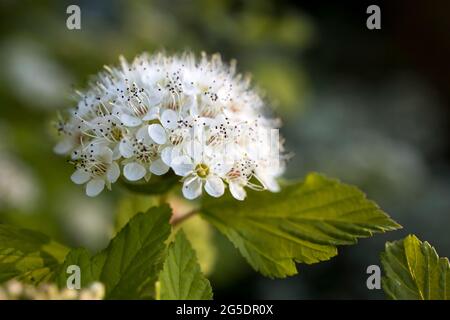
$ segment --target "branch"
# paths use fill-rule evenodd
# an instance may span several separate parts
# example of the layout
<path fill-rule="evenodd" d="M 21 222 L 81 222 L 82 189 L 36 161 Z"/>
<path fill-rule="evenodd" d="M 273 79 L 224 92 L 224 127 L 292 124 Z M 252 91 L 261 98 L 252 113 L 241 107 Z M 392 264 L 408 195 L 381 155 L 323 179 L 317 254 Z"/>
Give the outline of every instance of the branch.
<path fill-rule="evenodd" d="M 174 227 L 178 225 L 184 221 L 188 219 L 199 212 L 198 208 L 194 210 L 188 212 L 188 213 L 181 215 L 173 215 L 170 221 L 170 222 L 172 225 Z"/>

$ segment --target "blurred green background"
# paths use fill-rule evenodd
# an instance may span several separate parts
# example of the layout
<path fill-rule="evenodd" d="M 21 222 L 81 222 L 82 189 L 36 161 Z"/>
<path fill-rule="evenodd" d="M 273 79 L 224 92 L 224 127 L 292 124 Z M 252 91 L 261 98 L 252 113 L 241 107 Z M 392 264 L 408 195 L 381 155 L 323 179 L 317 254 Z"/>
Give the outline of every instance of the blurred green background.
<path fill-rule="evenodd" d="M 71 166 L 52 152 L 56 136 L 51 123 L 57 112 L 74 104 L 74 89 L 85 87 L 90 75 L 97 73 L 106 64 L 117 64 L 120 53 L 129 59 L 144 51 L 165 50 L 172 53 L 187 49 L 197 52 L 220 52 L 226 60 L 237 58 L 239 71 L 252 73 L 255 84 L 264 90 L 267 100 L 284 121 L 282 132 L 286 139 L 288 151 L 294 153 L 285 176 L 290 179 L 301 178 L 309 171 L 318 171 L 359 186 L 396 220 L 404 226 L 404 230 L 360 241 L 356 246 L 341 248 L 339 256 L 330 261 L 311 266 L 299 266 L 300 275 L 284 280 L 266 279 L 253 271 L 235 249 L 220 235 L 205 229 L 205 238 L 217 249 L 201 248 L 199 254 L 208 259 L 209 275 L 217 298 L 288 299 L 378 299 L 384 297 L 380 290 L 368 290 L 366 286 L 366 266 L 377 263 L 386 240 L 400 239 L 407 233 L 414 233 L 433 244 L 442 256 L 450 256 L 450 146 L 448 137 L 450 114 L 450 21 L 447 16 L 450 6 L 449 2 L 399 1 L 381 2 L 382 30 L 369 30 L 365 27 L 369 2 L 295 1 L 180 0 L 172 1 L 25 1 L 1 0 L 0 8 L 0 221 L 42 231 L 71 246 L 86 246 L 94 251 L 103 248 L 115 231 L 117 211 L 139 208 L 136 199 L 117 187 L 95 199 L 86 198 L 83 189 L 70 183 Z M 81 7 L 81 30 L 68 30 L 66 9 L 72 3 Z"/>

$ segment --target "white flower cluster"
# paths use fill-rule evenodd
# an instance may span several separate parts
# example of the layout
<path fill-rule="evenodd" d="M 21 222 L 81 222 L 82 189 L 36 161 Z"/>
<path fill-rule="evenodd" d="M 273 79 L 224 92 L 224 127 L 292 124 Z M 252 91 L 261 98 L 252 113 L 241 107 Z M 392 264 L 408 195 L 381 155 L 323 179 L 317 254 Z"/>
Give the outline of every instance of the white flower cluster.
<path fill-rule="evenodd" d="M 140 55 L 130 65 L 122 57 L 120 68 L 105 67 L 106 71 L 100 73 L 85 93 L 81 93 L 77 107 L 70 111 L 69 118 L 58 123 L 58 130 L 63 137 L 54 150 L 60 154 L 69 154 L 76 170 L 70 179 L 77 184 L 86 184 L 87 196 L 96 196 L 106 187 L 117 181 L 121 174 L 129 181 L 149 180 L 151 174 L 163 175 L 171 170 L 181 178 L 183 195 L 188 199 L 194 199 L 201 195 L 203 188 L 210 196 L 219 197 L 224 194 L 227 184 L 233 197 L 242 201 L 246 195 L 245 188 L 275 191 L 279 189 L 276 179 L 285 170 L 276 121 L 265 116 L 264 104 L 259 95 L 251 89 L 249 80 L 236 73 L 234 63 L 224 65 L 219 55 L 208 56 L 204 54 L 198 61 L 193 54 L 186 53 L 180 56 L 166 56 L 162 53 L 154 55 Z"/>

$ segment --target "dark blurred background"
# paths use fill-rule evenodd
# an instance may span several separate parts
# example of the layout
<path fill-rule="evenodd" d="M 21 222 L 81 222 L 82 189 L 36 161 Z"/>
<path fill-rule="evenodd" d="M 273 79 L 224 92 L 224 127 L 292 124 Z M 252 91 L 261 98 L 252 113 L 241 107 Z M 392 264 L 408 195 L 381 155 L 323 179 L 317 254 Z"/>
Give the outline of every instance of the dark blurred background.
<path fill-rule="evenodd" d="M 319 171 L 360 187 L 398 222 L 404 226 L 403 230 L 362 240 L 358 245 L 340 248 L 340 254 L 330 261 L 310 266 L 300 265 L 298 276 L 282 280 L 267 279 L 254 272 L 234 248 L 219 234 L 208 231 L 203 255 L 208 258 L 206 270 L 212 282 L 216 299 L 239 297 L 257 299 L 383 299 L 381 290 L 368 290 L 366 286 L 366 266 L 380 263 L 379 254 L 383 249 L 385 241 L 399 239 L 409 232 L 433 244 L 442 256 L 450 256 L 450 145 L 449 141 L 450 89 L 450 1 L 239 1 L 235 0 L 119 1 L 27 1 L 1 0 L 0 7 L 0 221 L 42 231 L 69 245 L 86 246 L 95 252 L 105 246 L 114 231 L 119 197 L 130 197 L 118 188 L 95 199 L 86 198 L 82 189 L 70 183 L 71 166 L 51 152 L 56 138 L 51 123 L 58 111 L 73 105 L 73 90 L 85 87 L 90 75 L 97 73 L 106 64 L 117 64 L 120 53 L 129 59 L 142 52 L 164 49 L 171 54 L 186 49 L 211 53 L 220 52 L 226 61 L 236 57 L 240 71 L 251 73 L 256 85 L 264 90 L 267 100 L 284 122 L 282 132 L 286 138 L 287 149 L 295 155 L 289 162 L 286 178 L 301 178 L 309 171 Z M 367 6 L 375 3 L 381 7 L 381 30 L 366 29 Z M 72 3 L 81 7 L 81 30 L 68 30 L 66 9 Z"/>

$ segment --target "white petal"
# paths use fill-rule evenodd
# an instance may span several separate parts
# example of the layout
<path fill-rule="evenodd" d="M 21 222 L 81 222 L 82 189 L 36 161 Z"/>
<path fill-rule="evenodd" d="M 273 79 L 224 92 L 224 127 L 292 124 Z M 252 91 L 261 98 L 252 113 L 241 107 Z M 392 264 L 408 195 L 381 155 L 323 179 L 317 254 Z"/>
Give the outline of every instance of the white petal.
<path fill-rule="evenodd" d="M 207 126 L 212 126 L 216 124 L 217 123 L 215 119 L 213 118 L 206 117 L 202 117 L 201 119 L 201 123 L 203 123 Z M 220 126 L 220 123 L 219 124 Z"/>
<path fill-rule="evenodd" d="M 120 170 L 119 165 L 115 162 L 113 162 L 107 172 L 107 177 L 109 182 L 114 183 L 116 182 L 120 175 Z"/>
<path fill-rule="evenodd" d="M 160 104 L 163 98 L 163 94 L 157 91 L 156 92 L 156 87 L 155 90 L 153 93 L 154 94 L 149 95 L 148 100 L 149 104 L 152 105 L 156 105 Z M 159 107 L 155 107 L 153 108 L 157 108 Z"/>
<path fill-rule="evenodd" d="M 223 195 L 224 193 L 224 184 L 222 179 L 216 176 L 212 176 L 208 178 L 205 185 L 205 189 L 208 194 L 214 197 L 219 197 Z"/>
<path fill-rule="evenodd" d="M 143 125 L 136 133 L 136 138 L 140 141 L 145 142 L 143 143 L 149 144 L 152 142 L 149 135 L 148 128 L 147 128 L 144 126 Z"/>
<path fill-rule="evenodd" d="M 182 192 L 185 198 L 186 198 L 190 200 L 194 199 L 201 195 L 202 191 L 202 183 L 200 179 L 196 178 L 196 179 L 188 181 L 186 181 L 183 185 Z"/>
<path fill-rule="evenodd" d="M 113 154 L 113 160 L 117 160 L 122 156 L 120 150 L 120 143 L 119 143 L 114 147 Z"/>
<path fill-rule="evenodd" d="M 103 190 L 105 186 L 105 181 L 102 179 L 92 179 L 86 186 L 86 194 L 90 197 L 94 197 L 101 193 Z"/>
<path fill-rule="evenodd" d="M 172 147 L 172 151 L 171 155 L 172 159 L 173 159 L 180 156 L 184 154 L 183 151 L 184 145 L 182 144 L 180 145 L 179 145 Z"/>
<path fill-rule="evenodd" d="M 161 125 L 157 124 L 153 124 L 148 127 L 148 132 L 150 136 L 156 143 L 160 144 L 164 144 L 166 141 L 166 134 L 165 130 Z"/>
<path fill-rule="evenodd" d="M 206 146 L 204 146 L 197 141 L 192 141 L 188 143 L 187 142 L 186 148 L 187 154 L 192 158 L 195 163 L 200 163 L 203 161 L 203 157 Z"/>
<path fill-rule="evenodd" d="M 265 175 L 260 173 L 254 176 L 270 191 L 273 192 L 278 192 L 280 191 L 280 187 L 278 183 L 274 177 L 273 176 Z"/>
<path fill-rule="evenodd" d="M 187 97 L 190 97 L 198 93 L 198 88 L 195 83 L 192 82 L 194 81 L 186 80 L 183 83 L 183 92 L 184 90 L 185 94 L 190 95 Z"/>
<path fill-rule="evenodd" d="M 113 159 L 113 152 L 112 150 L 108 148 L 104 148 L 101 152 L 101 157 L 103 161 L 109 164 L 112 163 Z"/>
<path fill-rule="evenodd" d="M 124 176 L 130 181 L 137 181 L 143 178 L 145 175 L 147 171 L 143 166 L 137 163 L 133 162 L 134 163 L 129 163 L 125 165 L 124 170 L 123 168 Z"/>
<path fill-rule="evenodd" d="M 148 112 L 143 118 L 144 121 L 148 121 L 157 119 L 159 114 L 159 107 L 152 107 L 154 108 L 150 108 Z"/>
<path fill-rule="evenodd" d="M 85 171 L 81 169 L 79 169 L 73 173 L 71 177 L 71 180 L 76 184 L 83 184 L 90 180 L 91 177 L 90 174 Z"/>
<path fill-rule="evenodd" d="M 240 185 L 236 183 L 230 183 L 229 186 L 230 191 L 233 197 L 238 200 L 242 201 L 244 200 L 246 196 L 246 192 L 244 188 Z"/>
<path fill-rule="evenodd" d="M 122 121 L 124 125 L 128 127 L 134 127 L 139 126 L 142 122 L 139 118 L 126 114 L 122 114 L 120 117 L 121 123 Z"/>
<path fill-rule="evenodd" d="M 175 173 L 180 176 L 185 176 L 189 173 L 194 169 L 194 166 L 192 162 L 190 157 L 186 156 L 179 156 L 181 157 L 174 158 L 171 165 Z"/>
<path fill-rule="evenodd" d="M 150 166 L 150 170 L 153 174 L 158 175 L 162 175 L 168 172 L 168 171 L 170 167 L 164 163 L 161 159 L 156 159 L 158 160 L 153 161 Z"/>
<path fill-rule="evenodd" d="M 124 158 L 128 158 L 132 157 L 134 153 L 134 149 L 131 141 L 127 139 L 123 139 L 120 143 L 119 148 L 121 154 Z"/>
<path fill-rule="evenodd" d="M 102 155 L 106 154 L 108 147 L 108 142 L 106 139 L 100 138 L 95 138 L 97 139 L 93 139 L 89 144 L 88 148 L 91 150 L 92 150 L 93 154 L 102 156 Z"/>
<path fill-rule="evenodd" d="M 69 153 L 72 149 L 73 148 L 73 144 L 69 139 L 65 139 L 61 141 L 54 147 L 53 151 L 58 154 L 60 155 L 64 155 Z"/>
<path fill-rule="evenodd" d="M 167 147 L 163 149 L 161 153 L 161 158 L 163 162 L 169 166 L 171 165 L 172 159 L 172 147 Z"/>
<path fill-rule="evenodd" d="M 176 112 L 170 109 L 163 112 L 161 118 L 161 122 L 164 127 L 170 129 L 174 129 L 177 127 L 177 123 L 178 117 Z"/>
<path fill-rule="evenodd" d="M 223 162 L 222 159 L 212 159 L 214 160 L 210 162 L 210 166 L 213 168 L 213 172 L 219 176 L 223 176 L 230 171 L 233 167 L 234 161 L 233 163 L 229 162 Z M 220 156 L 223 157 L 225 156 Z"/>
<path fill-rule="evenodd" d="M 188 110 L 197 109 L 198 112 L 197 104 L 197 97 L 195 93 L 194 95 L 190 95 L 185 98 L 182 107 L 183 110 Z M 197 115 L 198 113 L 197 111 L 197 113 L 194 114 Z"/>
<path fill-rule="evenodd" d="M 269 191 L 274 192 L 279 192 L 281 190 L 279 185 L 275 178 L 271 178 L 273 177 L 270 178 L 266 180 L 266 184 L 269 190 Z"/>
<path fill-rule="evenodd" d="M 189 102 L 188 107 L 184 108 L 186 111 L 186 109 L 189 110 L 189 114 L 194 117 L 197 117 L 199 115 L 198 104 L 196 100 L 196 99 L 192 100 L 187 102 Z"/>

